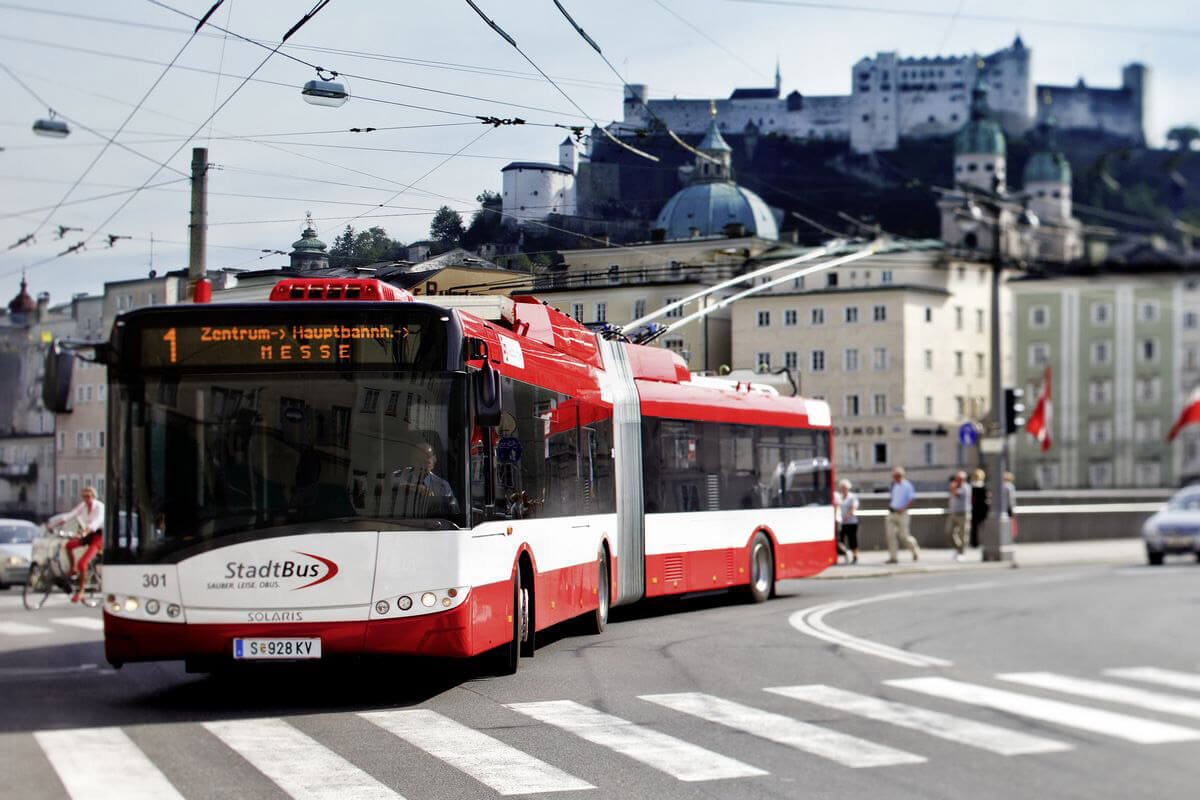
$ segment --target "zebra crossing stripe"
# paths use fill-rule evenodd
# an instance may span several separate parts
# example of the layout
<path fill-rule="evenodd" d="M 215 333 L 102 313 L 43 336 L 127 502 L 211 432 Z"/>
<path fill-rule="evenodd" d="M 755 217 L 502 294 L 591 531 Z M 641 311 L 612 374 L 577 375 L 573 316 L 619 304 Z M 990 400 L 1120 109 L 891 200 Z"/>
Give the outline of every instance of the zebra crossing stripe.
<path fill-rule="evenodd" d="M 340 756 L 279 718 L 205 722 L 203 726 L 296 800 L 331 800 L 352 797 L 356 800 L 404 800 L 401 796 Z"/>
<path fill-rule="evenodd" d="M 1068 744 L 984 723 L 818 684 L 814 685 L 766 688 L 765 691 L 917 731 L 933 736 L 1007 756 L 1057 752 L 1072 749 Z"/>
<path fill-rule="evenodd" d="M 604 747 L 666 773 L 680 780 L 691 782 L 765 775 L 765 771 L 657 731 L 567 700 L 508 704 L 508 707 L 542 722 L 567 731 L 585 740 Z"/>
<path fill-rule="evenodd" d="M 362 712 L 360 716 L 418 748 L 446 762 L 503 795 L 514 795 L 594 789 L 592 785 L 500 741 L 467 727 L 436 712 L 424 708 L 398 711 Z"/>
<path fill-rule="evenodd" d="M 829 759 L 848 767 L 858 768 L 923 763 L 926 758 L 791 718 L 701 693 L 678 693 L 640 696 L 645 700 L 815 755 Z"/>
<path fill-rule="evenodd" d="M 994 709 L 1004 712 L 1143 744 L 1190 741 L 1200 738 L 1200 731 L 1138 717 L 963 682 L 940 677 L 887 680 L 885 684 L 941 698 Z"/>
<path fill-rule="evenodd" d="M 64 626 L 75 627 L 93 631 L 103 631 L 103 620 L 93 617 L 60 617 L 49 620 L 55 624 Z"/>
<path fill-rule="evenodd" d="M 1134 667 L 1132 668 L 1117 668 L 1103 670 L 1104 674 L 1113 677 L 1157 684 L 1174 688 L 1200 692 L 1200 673 L 1194 673 L 1149 667 Z"/>
<path fill-rule="evenodd" d="M 1046 672 L 1000 674 L 996 676 L 1001 680 L 1110 702 L 1134 706 L 1150 710 L 1200 719 L 1200 699 L 1163 693 L 1105 682 L 1078 678 Z"/>
<path fill-rule="evenodd" d="M 162 773 L 119 727 L 97 728 L 35 732 L 34 737 L 54 769 L 70 797 L 77 800 L 182 800 L 182 796 Z"/>
<path fill-rule="evenodd" d="M 39 635 L 51 633 L 52 629 L 46 627 L 17 622 L 0 621 L 0 634 L 18 636 L 35 635 Z"/>

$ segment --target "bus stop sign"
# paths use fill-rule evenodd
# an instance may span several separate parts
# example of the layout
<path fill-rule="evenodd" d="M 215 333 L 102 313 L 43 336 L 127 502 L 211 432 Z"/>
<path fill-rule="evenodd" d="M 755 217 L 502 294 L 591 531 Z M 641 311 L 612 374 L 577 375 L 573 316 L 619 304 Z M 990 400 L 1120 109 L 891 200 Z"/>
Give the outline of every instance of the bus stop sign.
<path fill-rule="evenodd" d="M 959 443 L 965 446 L 973 446 L 977 444 L 979 435 L 978 429 L 974 423 L 970 422 L 966 422 L 959 427 L 958 436 Z"/>

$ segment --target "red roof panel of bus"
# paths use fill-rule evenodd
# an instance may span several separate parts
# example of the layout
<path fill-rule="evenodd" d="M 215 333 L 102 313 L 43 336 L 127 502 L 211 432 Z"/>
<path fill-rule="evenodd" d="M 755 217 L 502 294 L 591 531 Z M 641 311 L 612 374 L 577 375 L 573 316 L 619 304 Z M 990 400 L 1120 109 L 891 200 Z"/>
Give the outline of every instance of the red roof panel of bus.
<path fill-rule="evenodd" d="M 663 348 L 640 345 L 626 344 L 625 348 L 633 376 L 638 379 L 670 383 L 682 383 L 690 381 L 690 373 L 686 364 L 678 354 L 671 350 Z"/>
<path fill-rule="evenodd" d="M 330 301 L 340 301 L 344 300 L 377 302 L 384 301 L 412 302 L 414 298 L 409 292 L 374 278 L 289 278 L 281 280 L 274 286 L 268 299 L 275 302 Z"/>
<path fill-rule="evenodd" d="M 809 426 L 807 403 L 814 402 L 795 397 L 786 397 L 751 391 L 731 391 L 685 383 L 677 384 L 653 380 L 638 380 L 637 385 L 643 414 L 663 418 L 735 423 L 748 423 L 794 427 Z"/>
<path fill-rule="evenodd" d="M 577 321 L 531 296 L 518 295 L 513 297 L 515 317 L 512 321 L 514 331 L 521 336 L 539 341 L 557 351 L 597 368 L 603 368 L 595 333 Z"/>

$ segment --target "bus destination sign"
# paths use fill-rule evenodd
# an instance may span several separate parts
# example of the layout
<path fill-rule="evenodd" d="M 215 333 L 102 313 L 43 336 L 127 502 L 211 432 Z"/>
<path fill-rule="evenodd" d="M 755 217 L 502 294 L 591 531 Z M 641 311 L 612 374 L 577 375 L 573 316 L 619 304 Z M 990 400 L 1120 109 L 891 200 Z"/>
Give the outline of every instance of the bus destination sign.
<path fill-rule="evenodd" d="M 393 366 L 410 362 L 420 346 L 422 324 L 401 325 L 379 322 L 359 323 L 280 324 L 188 325 L 144 328 L 141 333 L 141 364 L 146 367 L 197 367 L 278 366 L 308 364 L 352 366 Z"/>

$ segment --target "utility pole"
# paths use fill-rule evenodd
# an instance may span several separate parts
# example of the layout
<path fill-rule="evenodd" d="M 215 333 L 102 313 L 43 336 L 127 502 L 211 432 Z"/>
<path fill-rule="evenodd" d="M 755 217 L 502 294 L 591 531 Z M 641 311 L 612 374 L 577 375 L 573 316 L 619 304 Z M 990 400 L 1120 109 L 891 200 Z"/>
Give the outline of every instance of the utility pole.
<path fill-rule="evenodd" d="M 991 470 L 992 500 L 991 511 L 983 529 L 982 561 L 1001 561 L 1011 559 L 1011 551 L 1004 548 L 1005 530 L 1010 524 L 1004 500 L 1004 475 L 1007 459 L 1007 423 L 1003 392 L 1001 347 L 1002 343 L 1000 290 L 1004 261 L 1002 238 L 1005 232 L 1002 220 L 1004 209 L 998 202 L 994 207 L 993 247 L 991 263 L 991 378 L 990 394 L 993 413 L 994 436 L 999 437 L 1003 443 L 993 455 Z"/>
<path fill-rule="evenodd" d="M 189 228 L 189 253 L 188 282 L 194 302 L 209 302 L 211 298 L 211 286 L 207 279 L 206 256 L 207 206 L 207 185 L 208 153 L 207 148 L 198 147 L 193 149 L 193 155 L 191 165 L 191 210 Z"/>

